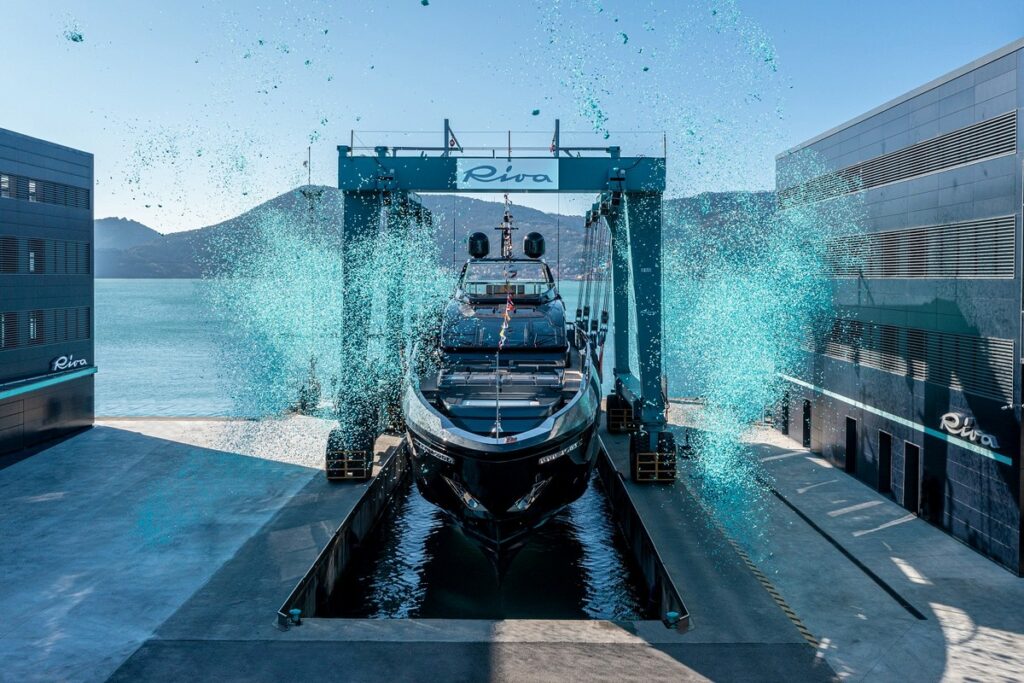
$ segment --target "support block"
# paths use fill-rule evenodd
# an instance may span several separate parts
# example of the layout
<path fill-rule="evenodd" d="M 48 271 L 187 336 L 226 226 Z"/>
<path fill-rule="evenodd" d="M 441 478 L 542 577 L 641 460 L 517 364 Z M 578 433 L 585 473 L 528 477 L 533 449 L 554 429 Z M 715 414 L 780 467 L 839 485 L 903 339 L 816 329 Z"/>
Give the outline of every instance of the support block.
<path fill-rule="evenodd" d="M 342 428 L 334 428 L 328 438 L 325 456 L 325 476 L 330 481 L 364 481 L 371 478 L 373 465 L 375 436 L 371 433 L 367 433 L 354 444 L 347 443 Z"/>
<path fill-rule="evenodd" d="M 651 436 L 642 430 L 632 434 L 630 445 L 630 473 L 632 481 L 639 483 L 670 483 L 676 481 L 676 449 L 673 435 L 669 432 L 659 432 L 653 448 Z"/>
<path fill-rule="evenodd" d="M 611 394 L 606 399 L 606 426 L 609 433 L 630 433 L 634 432 L 638 429 L 639 424 L 635 418 L 633 409 L 631 404 L 616 394 Z"/>
<path fill-rule="evenodd" d="M 330 481 L 350 480 L 355 481 L 364 481 L 372 478 L 373 456 L 372 451 L 339 451 L 326 457 L 325 477 Z"/>

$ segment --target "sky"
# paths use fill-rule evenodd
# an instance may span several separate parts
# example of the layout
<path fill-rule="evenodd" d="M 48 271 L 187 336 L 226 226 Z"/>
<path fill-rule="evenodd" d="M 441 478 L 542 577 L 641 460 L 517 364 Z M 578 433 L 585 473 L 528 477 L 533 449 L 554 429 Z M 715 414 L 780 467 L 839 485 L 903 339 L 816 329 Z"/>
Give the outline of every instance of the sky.
<path fill-rule="evenodd" d="M 438 144 L 444 119 L 449 118 L 462 144 L 501 145 L 511 129 L 514 145 L 546 146 L 556 117 L 572 142 L 621 145 L 625 153 L 659 153 L 667 140 L 670 195 L 773 187 L 775 154 L 1023 36 L 1024 4 L 1021 0 L 951 1 L 775 1 L 533 0 L 510 2 L 437 0 L 248 2 L 244 1 L 151 3 L 105 0 L 29 3 L 0 0 L 0 40 L 4 55 L 0 78 L 0 127 L 89 151 L 96 156 L 96 216 L 131 216 L 162 232 L 192 229 L 223 220 L 307 181 L 335 185 L 337 144 L 347 144 L 354 128 L 357 144 Z M 522 201 L 543 209 L 578 213 L 590 199 L 531 196 Z"/>

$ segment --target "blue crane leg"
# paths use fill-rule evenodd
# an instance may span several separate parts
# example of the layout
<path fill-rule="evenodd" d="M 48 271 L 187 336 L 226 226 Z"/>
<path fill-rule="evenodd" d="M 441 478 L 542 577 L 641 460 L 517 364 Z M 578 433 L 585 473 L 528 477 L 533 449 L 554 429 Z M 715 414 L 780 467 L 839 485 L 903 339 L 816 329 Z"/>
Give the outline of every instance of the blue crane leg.
<path fill-rule="evenodd" d="M 639 368 L 634 369 L 638 375 L 641 397 L 641 422 L 643 428 L 654 440 L 665 425 L 665 406 L 661 383 L 663 371 L 662 354 L 662 323 L 661 319 L 662 301 L 661 247 L 662 219 L 662 196 L 660 192 L 629 192 L 627 196 L 626 206 L 628 220 L 637 326 L 637 353 Z"/>
<path fill-rule="evenodd" d="M 628 260 L 629 252 L 625 221 L 614 214 L 608 218 L 613 234 L 612 259 L 613 292 L 614 376 L 616 380 L 630 373 L 629 360 L 631 341 L 631 332 L 629 328 L 629 289 L 631 285 L 629 278 L 629 265 Z"/>
<path fill-rule="evenodd" d="M 345 191 L 343 195 L 343 262 L 345 269 L 343 288 L 345 304 L 345 314 L 341 332 L 347 351 L 356 355 L 365 345 L 365 332 L 368 322 L 369 303 L 361 300 L 364 294 L 359 284 L 351 281 L 351 269 L 349 265 L 361 257 L 359 246 L 360 242 L 375 237 L 379 231 L 383 204 L 383 192 L 359 192 Z"/>

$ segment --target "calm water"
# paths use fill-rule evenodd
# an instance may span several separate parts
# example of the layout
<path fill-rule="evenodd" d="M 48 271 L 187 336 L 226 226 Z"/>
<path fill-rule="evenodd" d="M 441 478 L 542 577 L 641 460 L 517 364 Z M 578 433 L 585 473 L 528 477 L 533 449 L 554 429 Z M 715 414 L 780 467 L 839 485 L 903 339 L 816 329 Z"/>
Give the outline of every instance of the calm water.
<path fill-rule="evenodd" d="M 628 549 L 611 519 L 607 501 L 595 478 L 583 496 L 538 531 L 515 558 L 502 582 L 498 584 L 491 562 L 440 511 L 422 498 L 413 486 L 389 511 L 367 543 L 363 545 L 329 601 L 323 616 L 356 618 L 567 619 L 639 620 L 649 618 L 644 609 L 642 582 L 628 558 Z"/>
<path fill-rule="evenodd" d="M 232 395 L 244 390 L 229 374 L 221 371 L 222 349 L 229 349 L 230 327 L 205 306 L 201 291 L 205 283 L 199 280 L 163 279 L 98 279 L 96 283 L 96 363 L 99 369 L 96 379 L 96 415 L 116 416 L 236 416 Z M 560 288 L 570 314 L 574 314 L 578 285 L 574 282 L 564 282 Z M 685 395 L 686 389 L 678 371 L 670 371 L 671 395 Z M 610 371 L 613 349 L 609 339 L 605 365 Z M 609 371 L 604 382 L 610 388 Z"/>
<path fill-rule="evenodd" d="M 224 327 L 212 312 L 204 308 L 199 292 L 202 281 L 163 279 L 98 279 L 96 283 L 96 364 L 99 370 L 96 376 L 96 415 L 222 416 L 232 414 L 231 388 L 218 373 L 218 353 L 226 334 Z"/>

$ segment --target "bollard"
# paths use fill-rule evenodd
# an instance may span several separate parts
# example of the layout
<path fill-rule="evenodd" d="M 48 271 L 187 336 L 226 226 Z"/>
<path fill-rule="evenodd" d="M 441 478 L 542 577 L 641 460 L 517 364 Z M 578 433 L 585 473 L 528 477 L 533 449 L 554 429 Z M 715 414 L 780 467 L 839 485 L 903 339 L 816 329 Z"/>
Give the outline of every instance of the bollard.
<path fill-rule="evenodd" d="M 302 610 L 294 608 L 289 610 L 289 614 L 291 622 L 295 625 L 301 625 L 301 616 Z"/>
<path fill-rule="evenodd" d="M 668 628 L 676 628 L 680 620 L 680 613 L 675 611 L 670 611 L 666 613 L 664 622 Z"/>

